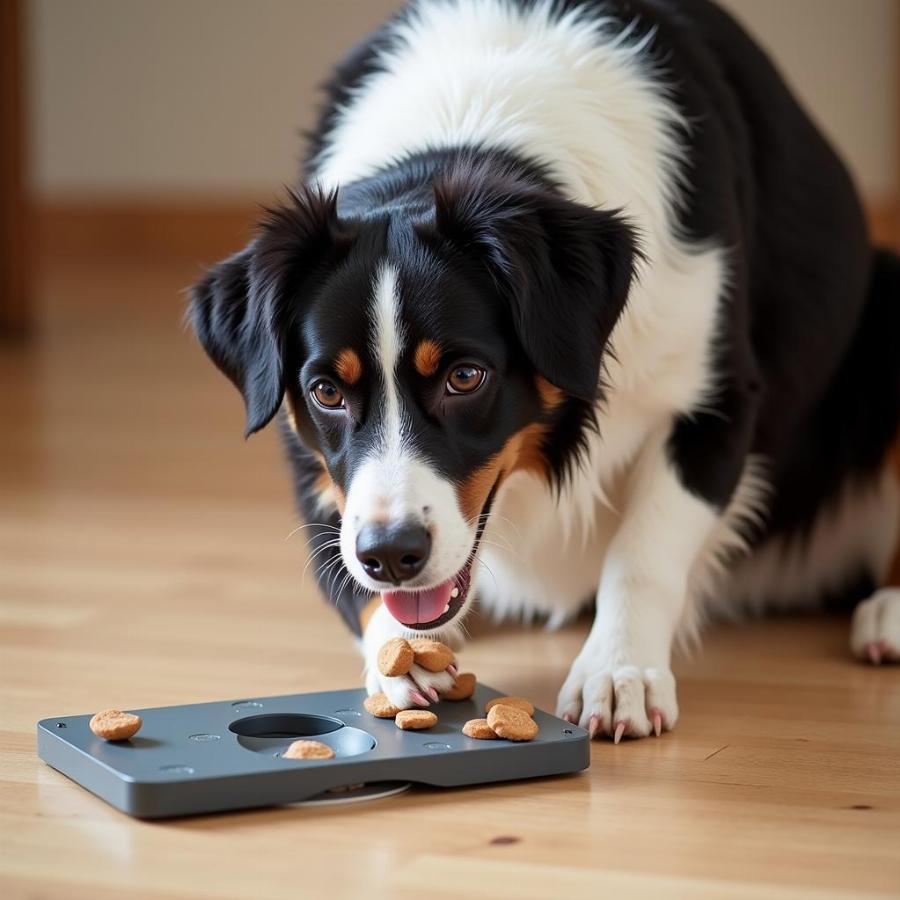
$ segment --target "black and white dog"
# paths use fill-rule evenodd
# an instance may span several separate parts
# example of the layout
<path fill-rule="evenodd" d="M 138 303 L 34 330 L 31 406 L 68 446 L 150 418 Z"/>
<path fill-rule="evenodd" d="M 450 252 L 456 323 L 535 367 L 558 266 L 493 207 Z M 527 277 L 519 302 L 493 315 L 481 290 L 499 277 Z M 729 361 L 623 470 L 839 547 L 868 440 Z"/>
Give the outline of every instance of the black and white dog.
<path fill-rule="evenodd" d="M 249 434 L 284 410 L 284 434 L 323 589 L 361 639 L 369 691 L 383 690 L 398 707 L 426 705 L 452 682 L 453 671 L 386 678 L 372 662 L 389 636 L 423 632 L 456 641 L 474 597 L 490 612 L 563 623 L 593 600 L 595 623 L 559 694 L 558 713 L 600 735 L 640 737 L 674 727 L 679 713 L 669 658 L 675 638 L 695 634 L 705 615 L 730 610 L 815 607 L 834 599 L 856 604 L 850 647 L 863 660 L 900 659 L 900 589 L 884 587 L 900 530 L 900 469 L 894 464 L 900 418 L 900 260 L 870 246 L 856 193 L 845 169 L 762 53 L 732 19 L 707 0 L 419 0 L 405 7 L 336 68 L 303 181 L 285 206 L 271 211 L 248 248 L 221 263 L 194 290 L 191 317 L 204 348 L 245 396 Z"/>

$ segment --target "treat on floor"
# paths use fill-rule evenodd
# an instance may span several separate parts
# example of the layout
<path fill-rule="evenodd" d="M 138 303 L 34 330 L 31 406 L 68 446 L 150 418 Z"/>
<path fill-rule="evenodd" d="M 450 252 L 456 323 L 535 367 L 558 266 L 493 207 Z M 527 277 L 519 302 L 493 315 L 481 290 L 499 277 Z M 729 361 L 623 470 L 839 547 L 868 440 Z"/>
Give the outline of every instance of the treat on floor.
<path fill-rule="evenodd" d="M 94 714 L 89 723 L 89 727 L 95 735 L 108 741 L 121 741 L 129 739 L 138 732 L 142 724 L 142 720 L 140 716 L 114 709 L 108 709 Z"/>

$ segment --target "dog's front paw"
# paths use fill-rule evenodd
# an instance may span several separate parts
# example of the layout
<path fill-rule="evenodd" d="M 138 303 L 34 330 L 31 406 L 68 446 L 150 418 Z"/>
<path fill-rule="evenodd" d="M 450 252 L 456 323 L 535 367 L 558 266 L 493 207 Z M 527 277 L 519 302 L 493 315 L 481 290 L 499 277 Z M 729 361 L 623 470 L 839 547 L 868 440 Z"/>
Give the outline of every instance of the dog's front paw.
<path fill-rule="evenodd" d="M 450 689 L 454 683 L 457 672 L 454 664 L 439 672 L 431 672 L 415 663 L 406 676 L 385 676 L 378 669 L 378 653 L 387 640 L 397 637 L 411 637 L 415 634 L 391 617 L 385 607 L 381 606 L 373 615 L 363 635 L 366 688 L 369 695 L 380 692 L 384 693 L 394 706 L 401 709 L 424 707 L 439 700 L 439 695 Z"/>
<path fill-rule="evenodd" d="M 900 587 L 887 587 L 879 590 L 868 599 L 860 603 L 855 609 L 851 625 L 850 644 L 851 650 L 855 656 L 876 665 L 885 662 L 900 662 Z"/>
<path fill-rule="evenodd" d="M 436 673 L 428 671 L 415 664 L 407 675 L 394 677 L 385 676 L 378 671 L 376 660 L 367 661 L 366 687 L 369 695 L 380 692 L 384 693 L 395 707 L 402 709 L 424 707 L 439 700 L 439 695 L 449 690 L 455 679 L 456 669 L 453 665 L 449 669 Z"/>
<path fill-rule="evenodd" d="M 617 744 L 624 736 L 636 738 L 672 729 L 678 718 L 675 679 L 667 665 L 655 667 L 641 667 L 629 664 L 609 665 L 598 659 L 583 656 L 575 661 L 558 697 L 557 715 L 588 730 L 592 739 L 600 735 L 612 736 Z"/>

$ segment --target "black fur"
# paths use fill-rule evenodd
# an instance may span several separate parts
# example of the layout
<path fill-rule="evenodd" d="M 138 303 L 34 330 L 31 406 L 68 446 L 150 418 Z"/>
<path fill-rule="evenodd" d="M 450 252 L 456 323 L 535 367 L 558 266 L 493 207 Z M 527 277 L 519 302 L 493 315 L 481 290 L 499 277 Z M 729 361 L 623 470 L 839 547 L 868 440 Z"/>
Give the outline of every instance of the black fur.
<path fill-rule="evenodd" d="M 284 366 L 292 350 L 287 345 L 289 331 L 303 318 L 302 296 L 310 291 L 316 276 L 326 272 L 342 258 L 353 236 L 337 221 L 335 196 L 302 187 L 298 193 L 291 193 L 291 204 L 269 211 L 255 240 L 244 250 L 214 267 L 194 288 L 189 314 L 197 335 L 216 365 L 240 389 L 246 403 L 248 436 L 266 425 L 279 409 L 285 389 Z"/>

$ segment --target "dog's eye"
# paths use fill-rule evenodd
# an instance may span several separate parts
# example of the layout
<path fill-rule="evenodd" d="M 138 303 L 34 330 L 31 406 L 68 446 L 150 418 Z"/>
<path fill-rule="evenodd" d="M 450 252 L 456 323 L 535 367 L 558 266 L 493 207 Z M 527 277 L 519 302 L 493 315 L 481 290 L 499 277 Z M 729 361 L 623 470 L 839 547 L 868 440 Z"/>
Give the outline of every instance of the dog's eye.
<path fill-rule="evenodd" d="M 451 394 L 468 394 L 477 390 L 485 380 L 485 369 L 472 365 L 462 365 L 454 368 L 450 374 L 447 383 L 447 391 Z"/>
<path fill-rule="evenodd" d="M 328 410 L 334 410 L 344 408 L 344 398 L 341 392 L 332 382 L 325 380 L 321 380 L 316 383 L 311 392 L 314 400 L 321 407 Z"/>

